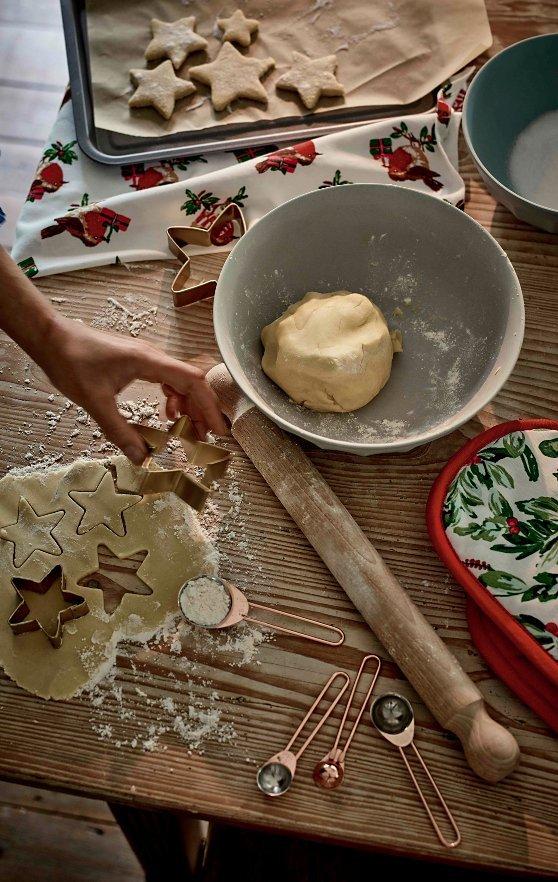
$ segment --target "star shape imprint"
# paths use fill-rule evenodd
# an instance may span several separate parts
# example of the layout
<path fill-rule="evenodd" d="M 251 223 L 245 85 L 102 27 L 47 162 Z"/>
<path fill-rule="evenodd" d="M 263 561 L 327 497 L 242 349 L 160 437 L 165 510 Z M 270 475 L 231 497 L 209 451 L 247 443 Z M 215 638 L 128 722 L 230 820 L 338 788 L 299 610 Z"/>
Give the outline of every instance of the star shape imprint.
<path fill-rule="evenodd" d="M 291 68 L 276 81 L 276 88 L 297 91 L 306 108 L 313 109 L 318 102 L 321 96 L 343 96 L 345 92 L 344 88 L 334 75 L 337 65 L 336 55 L 331 55 L 313 59 L 298 52 L 293 52 Z"/>
<path fill-rule="evenodd" d="M 167 60 L 152 70 L 136 69 L 130 71 L 130 75 L 137 88 L 129 100 L 129 106 L 133 108 L 139 108 L 151 106 L 165 119 L 169 120 L 174 111 L 176 100 L 191 94 L 195 91 L 195 87 L 190 81 L 176 77 L 171 60 Z"/>
<path fill-rule="evenodd" d="M 83 534 L 102 524 L 117 535 L 123 536 L 127 533 L 122 512 L 141 501 L 142 496 L 129 493 L 120 493 L 115 486 L 111 473 L 107 471 L 96 488 L 91 491 L 70 491 L 69 495 L 84 511 L 77 528 L 77 534 Z"/>
<path fill-rule="evenodd" d="M 12 542 L 14 546 L 14 567 L 21 567 L 34 551 L 41 551 L 55 555 L 61 555 L 61 547 L 52 535 L 52 531 L 64 515 L 64 511 L 60 511 L 39 515 L 25 498 L 21 497 L 19 501 L 17 521 L 0 529 L 0 538 Z"/>
<path fill-rule="evenodd" d="M 264 59 L 244 57 L 230 42 L 224 42 L 215 60 L 209 63 L 190 68 L 189 75 L 196 80 L 210 86 L 211 90 L 211 99 L 215 110 L 220 111 L 225 109 L 234 99 L 242 97 L 255 100 L 267 104 L 268 100 L 267 92 L 261 83 L 260 78 L 275 65 L 274 59 L 270 57 Z"/>
<path fill-rule="evenodd" d="M 250 45 L 253 34 L 257 33 L 260 25 L 256 19 L 247 18 L 242 11 L 238 9 L 230 17 L 218 18 L 217 21 L 218 27 L 223 31 L 222 42 L 230 41 L 245 47 Z"/>
<path fill-rule="evenodd" d="M 15 578 L 11 580 L 18 599 L 18 605 L 8 620 L 12 633 L 16 636 L 35 631 L 41 631 L 49 640 L 53 648 L 59 648 L 62 642 L 64 624 L 70 621 L 81 617 L 89 612 L 88 604 L 83 597 L 67 589 L 64 574 L 62 569 L 58 564 L 38 582 L 25 579 Z M 43 595 L 57 590 L 59 595 L 59 603 L 64 604 L 57 610 L 55 630 L 42 623 L 39 617 L 32 617 L 30 608 L 22 592 L 28 591 L 38 595 Z"/>
<path fill-rule="evenodd" d="M 145 51 L 146 60 L 151 61 L 166 57 L 170 59 L 175 69 L 180 68 L 189 54 L 207 48 L 207 40 L 194 31 L 195 23 L 195 16 L 182 18 L 173 22 L 164 22 L 155 18 L 151 20 L 151 26 L 153 37 Z"/>

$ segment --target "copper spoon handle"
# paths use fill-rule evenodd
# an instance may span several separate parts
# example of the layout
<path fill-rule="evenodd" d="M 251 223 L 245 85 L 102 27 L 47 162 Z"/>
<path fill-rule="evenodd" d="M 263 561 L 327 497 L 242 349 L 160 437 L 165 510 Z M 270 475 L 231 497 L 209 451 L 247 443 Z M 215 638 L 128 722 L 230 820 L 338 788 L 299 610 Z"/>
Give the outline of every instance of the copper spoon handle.
<path fill-rule="evenodd" d="M 284 633 L 302 638 L 319 644 L 331 646 L 339 646 L 345 641 L 345 634 L 340 628 L 312 619 L 267 606 L 257 603 L 250 602 L 249 607 L 268 611 L 276 615 L 318 626 L 323 629 L 337 635 L 338 640 L 330 640 L 307 634 L 306 633 L 271 623 L 249 616 L 243 616 L 244 620 Z"/>
<path fill-rule="evenodd" d="M 301 747 L 294 756 L 297 761 L 324 724 L 334 709 L 346 690 L 350 681 L 349 677 L 345 672 L 337 671 L 332 674 L 311 706 L 284 749 L 289 752 L 298 736 L 323 698 L 334 681 L 339 677 L 345 680 L 344 684 L 319 721 L 310 733 Z"/>
<path fill-rule="evenodd" d="M 345 724 L 350 709 L 352 705 L 356 689 L 368 661 L 375 660 L 377 664 L 372 681 L 361 704 L 359 711 L 343 747 L 339 754 L 338 759 L 343 760 L 353 739 L 361 719 L 374 688 L 381 668 L 381 659 L 377 656 L 372 654 L 364 657 L 362 661 L 354 681 L 338 731 L 336 739 L 333 746 L 333 750 L 337 750 Z"/>
<path fill-rule="evenodd" d="M 403 748 L 399 746 L 398 748 L 417 792 L 427 813 L 431 823 L 441 844 L 447 848 L 454 848 L 458 846 L 461 840 L 461 835 L 454 818 L 437 785 L 414 742 L 410 743 L 430 783 L 449 822 L 455 833 L 455 839 L 451 841 L 447 840 L 442 833 L 438 824 L 430 808 L 420 785 L 412 769 L 407 756 Z"/>

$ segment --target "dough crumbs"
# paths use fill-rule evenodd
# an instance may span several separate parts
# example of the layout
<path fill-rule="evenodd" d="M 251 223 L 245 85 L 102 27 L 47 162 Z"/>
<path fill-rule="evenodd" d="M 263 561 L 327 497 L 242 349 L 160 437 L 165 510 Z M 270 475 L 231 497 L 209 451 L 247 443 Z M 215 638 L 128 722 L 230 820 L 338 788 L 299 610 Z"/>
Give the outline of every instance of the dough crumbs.
<path fill-rule="evenodd" d="M 165 22 L 155 18 L 151 20 L 151 26 L 153 37 L 145 51 L 145 58 L 149 61 L 157 60 L 161 58 L 168 57 L 175 69 L 180 68 L 189 54 L 207 48 L 207 40 L 195 32 L 196 16 L 190 16 L 171 22 Z"/>
<path fill-rule="evenodd" d="M 211 99 L 215 110 L 220 111 L 226 109 L 236 98 L 245 98 L 268 104 L 268 98 L 267 93 L 260 80 L 262 76 L 275 66 L 275 60 L 270 57 L 264 59 L 244 56 L 229 42 L 224 42 L 215 60 L 209 63 L 190 68 L 189 73 L 191 78 L 211 87 Z"/>
<path fill-rule="evenodd" d="M 345 90 L 343 86 L 335 77 L 335 72 L 337 65 L 337 59 L 335 55 L 331 55 L 313 59 L 296 51 L 292 55 L 292 67 L 276 81 L 276 88 L 297 92 L 306 108 L 311 110 L 315 107 L 322 96 L 344 96 Z"/>
<path fill-rule="evenodd" d="M 195 91 L 195 87 L 190 81 L 176 77 L 172 63 L 169 59 L 151 70 L 135 69 L 130 71 L 131 80 L 137 88 L 129 100 L 129 107 L 136 108 L 153 107 L 167 121 L 173 115 L 176 100 L 189 95 Z"/>
<path fill-rule="evenodd" d="M 224 42 L 228 41 L 236 43 L 245 48 L 251 44 L 252 39 L 252 35 L 257 33 L 260 25 L 256 19 L 247 18 L 241 10 L 237 8 L 230 17 L 217 18 L 217 25 L 223 31 L 222 40 Z"/>

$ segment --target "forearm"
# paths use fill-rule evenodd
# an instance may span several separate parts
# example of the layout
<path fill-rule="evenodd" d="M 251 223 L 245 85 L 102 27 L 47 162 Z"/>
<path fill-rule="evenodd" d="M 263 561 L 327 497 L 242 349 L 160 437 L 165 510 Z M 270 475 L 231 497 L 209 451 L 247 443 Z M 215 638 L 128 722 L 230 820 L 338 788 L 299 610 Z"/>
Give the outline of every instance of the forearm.
<path fill-rule="evenodd" d="M 59 318 L 57 313 L 47 299 L 42 296 L 34 285 L 21 271 L 4 249 L 0 247 L 0 326 L 32 359 L 41 362 L 40 354 Z"/>

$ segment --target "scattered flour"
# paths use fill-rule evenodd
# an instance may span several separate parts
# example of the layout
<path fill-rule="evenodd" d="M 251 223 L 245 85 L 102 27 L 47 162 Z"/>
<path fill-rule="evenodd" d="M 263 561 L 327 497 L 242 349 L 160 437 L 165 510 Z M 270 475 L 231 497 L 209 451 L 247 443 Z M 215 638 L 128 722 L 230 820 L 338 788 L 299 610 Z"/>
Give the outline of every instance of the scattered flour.
<path fill-rule="evenodd" d="M 93 327 L 108 328 L 129 333 L 132 337 L 136 337 L 147 328 L 154 325 L 158 309 L 147 301 L 144 309 L 135 312 L 130 308 L 132 304 L 137 303 L 139 298 L 128 295 L 123 299 L 129 302 L 128 306 L 113 296 L 107 297 L 107 305 L 92 321 Z"/>

